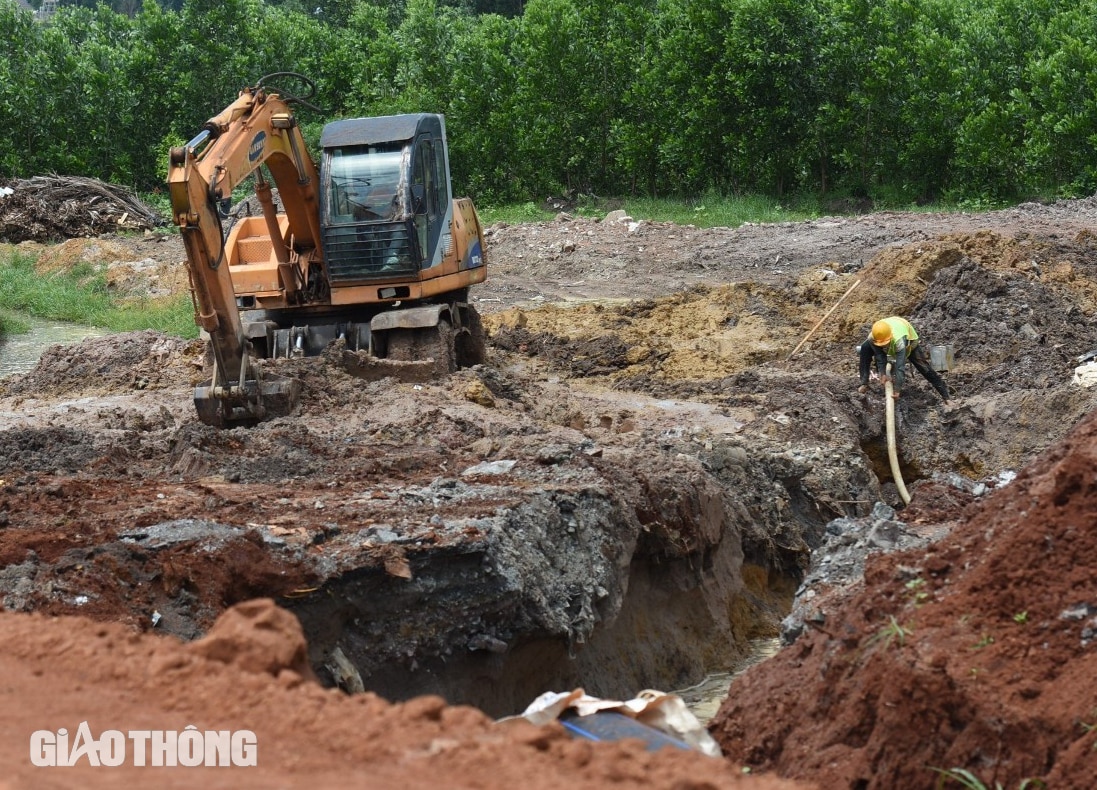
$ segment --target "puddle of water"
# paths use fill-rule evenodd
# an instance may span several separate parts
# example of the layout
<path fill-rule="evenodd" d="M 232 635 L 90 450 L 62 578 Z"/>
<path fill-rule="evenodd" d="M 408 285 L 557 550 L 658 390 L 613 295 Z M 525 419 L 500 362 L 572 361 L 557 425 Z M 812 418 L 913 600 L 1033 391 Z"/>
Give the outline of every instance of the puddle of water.
<path fill-rule="evenodd" d="M 0 378 L 26 373 L 33 369 L 41 355 L 50 345 L 74 343 L 90 337 L 98 337 L 107 333 L 103 330 L 59 321 L 50 321 L 22 316 L 21 319 L 32 325 L 28 333 L 10 335 L 0 343 Z"/>
<path fill-rule="evenodd" d="M 698 684 L 690 687 L 672 692 L 683 699 L 687 707 L 702 724 L 707 724 L 716 714 L 720 706 L 728 696 L 729 690 L 735 679 L 750 667 L 775 654 L 780 649 L 780 641 L 777 637 L 752 640 L 750 644 L 750 651 L 739 664 L 728 671 L 711 674 Z"/>

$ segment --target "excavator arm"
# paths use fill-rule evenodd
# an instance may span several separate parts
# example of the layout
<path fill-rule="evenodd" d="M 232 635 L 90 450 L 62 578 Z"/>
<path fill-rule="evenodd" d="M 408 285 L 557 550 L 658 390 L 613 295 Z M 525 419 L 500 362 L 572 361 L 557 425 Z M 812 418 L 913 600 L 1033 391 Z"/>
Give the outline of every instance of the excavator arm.
<path fill-rule="evenodd" d="M 250 343 L 245 337 L 229 267 L 218 205 L 241 181 L 255 172 L 258 178 L 257 190 L 285 287 L 292 293 L 307 275 L 301 269 L 318 254 L 320 235 L 317 202 L 318 174 L 292 112 L 281 98 L 258 87 L 243 89 L 235 101 L 205 124 L 202 131 L 185 146 L 171 150 L 168 180 L 174 221 L 180 226 L 195 305 L 196 323 L 208 334 L 214 362 L 213 379 L 196 389 L 195 402 L 201 421 L 215 425 L 248 424 L 290 412 L 296 403 L 299 385 L 294 381 L 263 374 L 252 358 Z M 286 214 L 288 233 L 281 232 L 269 183 L 262 178 L 261 165 L 265 165 L 276 185 Z"/>

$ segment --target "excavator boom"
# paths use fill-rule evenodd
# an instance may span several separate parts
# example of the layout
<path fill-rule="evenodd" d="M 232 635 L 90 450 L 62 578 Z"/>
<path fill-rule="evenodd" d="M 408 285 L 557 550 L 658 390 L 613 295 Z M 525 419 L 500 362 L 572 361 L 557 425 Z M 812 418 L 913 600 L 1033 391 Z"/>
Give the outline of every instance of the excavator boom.
<path fill-rule="evenodd" d="M 254 362 L 250 341 L 244 335 L 234 284 L 230 270 L 219 206 L 242 180 L 265 164 L 278 182 L 293 180 L 298 187 L 283 197 L 292 239 L 305 250 L 314 249 L 320 237 L 316 193 L 318 175 L 289 107 L 276 95 L 268 95 L 260 88 L 243 89 L 235 102 L 205 124 L 201 133 L 184 147 L 171 150 L 168 180 L 174 218 L 182 233 L 196 311 L 196 323 L 208 335 L 215 368 L 211 380 L 195 390 L 195 403 L 201 421 L 222 427 L 253 422 L 289 413 L 296 405 L 299 383 L 262 372 Z M 278 227 L 268 184 L 260 183 L 259 196 L 272 227 Z M 279 233 L 273 245 L 276 258 L 288 264 L 292 258 Z"/>

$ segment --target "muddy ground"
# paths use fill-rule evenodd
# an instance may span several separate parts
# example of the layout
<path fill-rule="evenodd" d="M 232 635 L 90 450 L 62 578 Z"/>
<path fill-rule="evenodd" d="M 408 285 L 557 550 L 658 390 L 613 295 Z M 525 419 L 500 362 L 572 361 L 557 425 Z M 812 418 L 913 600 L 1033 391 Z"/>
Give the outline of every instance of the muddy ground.
<path fill-rule="evenodd" d="M 1072 382 L 1079 357 L 1097 348 L 1097 199 L 980 214 L 876 214 L 730 229 L 702 229 L 608 217 L 489 228 L 489 280 L 472 294 L 492 337 L 487 364 L 432 381 L 371 380 L 364 362 L 333 348 L 323 358 L 270 365 L 305 386 L 300 410 L 252 429 L 221 431 L 197 423 L 189 396 L 201 373 L 201 345 L 140 332 L 50 350 L 32 373 L 0 382 L 0 593 L 5 661 L 17 667 L 60 648 L 97 667 L 92 681 L 72 680 L 95 708 L 107 666 L 144 666 L 144 651 L 187 651 L 156 635 L 196 640 L 232 605 L 266 596 L 298 617 L 310 668 L 322 685 L 373 691 L 348 698 L 299 683 L 277 666 L 240 687 L 152 702 L 153 686 L 119 669 L 107 684 L 134 702 L 128 711 L 178 709 L 267 731 L 270 743 L 319 743 L 329 725 L 320 711 L 303 734 L 275 721 L 281 693 L 327 699 L 334 729 L 356 700 L 392 732 L 392 746 L 355 759 L 405 766 L 423 748 L 435 755 L 430 770 L 406 769 L 413 785 L 444 769 L 462 786 L 490 785 L 505 752 L 519 774 L 561 765 L 558 785 L 738 783 L 742 764 L 757 772 L 743 786 L 775 786 L 781 776 L 819 787 L 933 787 L 940 769 L 960 767 L 1010 788 L 1028 776 L 1055 778 L 1054 787 L 1085 787 L 1094 769 L 1091 619 L 1097 608 L 1086 544 L 1091 531 L 1088 423 L 1066 439 L 1094 405 L 1094 391 Z M 716 769 L 599 747 L 576 758 L 559 731 L 533 747 L 484 747 L 484 717 L 515 713 L 543 691 L 581 687 L 598 696 L 629 697 L 644 688 L 679 689 L 733 663 L 754 637 L 777 634 L 798 590 L 799 627 L 785 630 L 790 645 L 739 680 L 712 728 L 729 758 Z M 886 459 L 882 389 L 858 394 L 855 349 L 875 317 L 908 315 L 928 343 L 954 346 L 951 408 L 914 371 L 897 404 L 901 473 L 913 500 L 904 507 Z M 46 270 L 82 261 L 103 266 L 117 291 L 168 296 L 185 288 L 176 238 L 157 232 L 25 246 Z M 844 547 L 865 547 L 867 575 L 829 573 Z M 59 702 L 36 708 L 9 688 L 9 705 L 24 704 L 20 726 L 66 708 Z M 448 708 L 404 715 L 424 693 L 480 709 Z M 315 765 L 279 760 L 265 776 L 305 777 Z M 227 674 L 188 657 L 182 682 Z M 404 741 L 396 722 L 424 717 L 434 724 Z M 25 754 L 25 727 L 6 726 L 11 755 Z M 279 684 L 262 714 L 245 701 Z M 33 769 L 5 759 L 30 783 Z M 826 317 L 795 357 L 788 355 Z"/>

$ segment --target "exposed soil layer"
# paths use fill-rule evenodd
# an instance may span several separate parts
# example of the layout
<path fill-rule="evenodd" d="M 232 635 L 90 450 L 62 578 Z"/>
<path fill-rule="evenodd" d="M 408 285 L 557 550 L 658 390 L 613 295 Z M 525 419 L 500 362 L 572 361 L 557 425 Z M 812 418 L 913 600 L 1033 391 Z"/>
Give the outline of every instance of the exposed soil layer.
<path fill-rule="evenodd" d="M 302 412 L 249 429 L 222 431 L 195 422 L 188 399 L 200 346 L 146 332 L 52 349 L 31 373 L 9 384 L 10 429 L 0 434 L 6 459 L 0 541 L 6 608 L 119 619 L 141 629 L 156 628 L 189 639 L 201 634 L 225 607 L 257 595 L 276 596 L 305 619 L 314 661 L 323 675 L 338 647 L 373 687 L 396 698 L 433 689 L 498 714 L 516 712 L 551 683 L 586 683 L 593 694 L 630 695 L 641 687 L 693 683 L 779 619 L 796 572 L 806 561 L 805 531 L 821 528 L 818 515 L 806 511 L 791 521 L 781 515 L 786 502 L 767 497 L 773 468 L 793 484 L 811 471 L 806 458 L 737 458 L 712 475 L 694 449 L 707 437 L 735 435 L 742 424 L 711 407 L 664 404 L 646 397 L 573 392 L 564 384 L 483 366 L 433 383 L 365 382 L 346 373 L 341 353 L 276 366 L 304 383 Z M 636 589 L 677 599 L 672 608 L 643 615 L 654 630 L 696 635 L 682 651 L 640 650 L 626 667 L 603 660 L 622 637 L 606 626 L 618 622 L 632 579 Z M 818 496 L 837 497 L 850 473 L 817 482 Z M 152 359 L 167 347 L 171 360 L 147 369 L 134 354 Z M 69 395 L 64 400 L 27 397 L 56 387 Z M 750 482 L 740 493 L 726 491 L 722 478 Z"/>
<path fill-rule="evenodd" d="M 489 281 L 473 292 L 491 340 L 486 364 L 420 383 L 363 379 L 366 361 L 337 347 L 318 359 L 271 362 L 270 370 L 303 382 L 299 410 L 251 429 L 219 431 L 196 421 L 190 393 L 202 374 L 202 346 L 143 331 L 51 349 L 32 373 L 0 382 L 0 597 L 11 634 L 0 654 L 12 667 L 50 651 L 24 634 L 110 634 L 78 642 L 96 667 L 126 666 L 120 651 L 188 651 L 156 633 L 198 640 L 230 606 L 268 597 L 301 618 L 305 664 L 261 683 L 287 686 L 252 710 L 260 691 L 233 669 L 184 669 L 239 691 L 151 698 L 160 689 L 142 676 L 99 669 L 81 692 L 97 696 L 99 679 L 151 717 L 166 706 L 267 722 L 275 742 L 292 729 L 276 711 L 295 694 L 327 701 L 299 739 L 326 745 L 271 770 L 354 778 L 359 762 L 338 773 L 332 735 L 362 709 L 380 738 L 362 759 L 417 783 L 441 769 L 465 783 L 498 785 L 504 744 L 484 753 L 485 713 L 419 700 L 391 707 L 370 693 L 345 698 L 297 677 L 403 700 L 429 692 L 495 716 L 518 711 L 540 692 L 583 686 L 592 694 L 628 698 L 644 687 L 680 688 L 729 663 L 754 637 L 776 633 L 799 581 L 821 578 L 803 637 L 742 678 L 712 728 L 734 763 L 826 787 L 930 787 L 937 776 L 925 766 L 967 767 L 989 783 L 1039 775 L 1073 788 L 1094 758 L 1085 736 L 1096 703 L 1083 688 L 1095 602 L 1086 590 L 1085 531 L 1085 427 L 1063 440 L 1094 406 L 1094 391 L 1071 382 L 1080 357 L 1097 347 L 1097 201 L 1091 199 L 977 215 L 884 214 L 709 231 L 612 217 L 491 228 Z M 913 369 L 898 402 L 901 467 L 913 500 L 903 508 L 885 456 L 882 388 L 858 394 L 855 350 L 874 318 L 908 315 L 928 343 L 954 346 L 950 409 Z M 42 247 L 25 243 L 43 271 L 80 262 L 105 269 L 126 292 L 178 293 L 181 249 L 175 237 L 150 234 Z M 688 781 L 726 786 L 739 782 L 738 768 L 683 767 L 684 756 L 617 754 L 608 768 L 555 731 L 534 752 L 568 762 L 545 786 Z M 875 538 L 917 535 L 919 548 L 868 560 L 865 581 L 816 574 L 835 540 L 891 548 L 912 544 Z M 516 749 L 514 771 L 543 774 L 541 758 Z M 434 728 L 424 745 L 416 731 L 417 705 Z M 3 747 L 26 756 L 21 729 Z M 14 686 L 9 703 L 36 710 Z M 408 767 L 423 749 L 437 762 Z"/>
<path fill-rule="evenodd" d="M 1096 555 L 1094 473 L 1097 420 L 1091 415 L 1065 440 L 1044 454 L 1012 483 L 966 508 L 949 534 L 925 549 L 877 556 L 868 562 L 863 588 L 827 600 L 824 617 L 800 639 L 744 678 L 711 725 L 730 759 L 830 787 L 933 787 L 940 769 L 966 768 L 988 787 L 1020 787 L 1027 778 L 1041 778 L 1052 788 L 1090 788 L 1097 766 L 1093 727 L 1097 706 L 1093 680 L 1097 667 L 1097 600 L 1090 557 Z"/>

